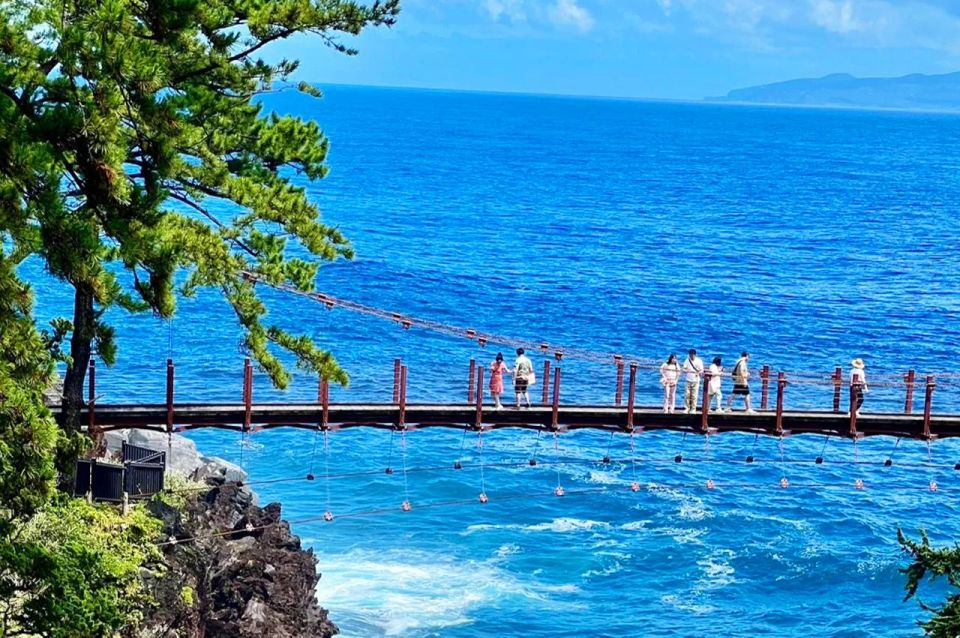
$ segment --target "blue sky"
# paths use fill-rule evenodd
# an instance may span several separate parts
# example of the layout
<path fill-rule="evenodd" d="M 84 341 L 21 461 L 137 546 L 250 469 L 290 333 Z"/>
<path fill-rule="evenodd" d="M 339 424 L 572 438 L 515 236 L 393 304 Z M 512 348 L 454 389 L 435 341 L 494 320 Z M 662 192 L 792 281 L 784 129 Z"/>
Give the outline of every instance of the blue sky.
<path fill-rule="evenodd" d="M 941 73 L 960 70 L 960 0 L 403 0 L 402 14 L 395 28 L 367 32 L 349 43 L 361 49 L 359 57 L 345 58 L 325 49 L 316 39 L 302 38 L 277 45 L 270 54 L 297 57 L 303 62 L 298 78 L 316 82 L 474 90 L 685 99 L 724 94 L 732 88 L 844 71 L 859 76 L 891 76 L 912 73 Z"/>

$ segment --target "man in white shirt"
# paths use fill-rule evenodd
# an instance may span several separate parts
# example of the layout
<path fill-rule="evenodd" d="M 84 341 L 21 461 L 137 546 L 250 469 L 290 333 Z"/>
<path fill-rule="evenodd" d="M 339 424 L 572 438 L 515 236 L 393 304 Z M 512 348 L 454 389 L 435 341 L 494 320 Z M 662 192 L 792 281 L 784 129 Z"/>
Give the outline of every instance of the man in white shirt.
<path fill-rule="evenodd" d="M 682 369 L 685 375 L 685 388 L 684 397 L 685 413 L 690 413 L 696 410 L 701 378 L 704 373 L 704 368 L 703 361 L 698 357 L 696 349 L 690 349 L 688 356 L 683 365 Z"/>
<path fill-rule="evenodd" d="M 534 378 L 533 365 L 530 359 L 526 356 L 523 347 L 516 350 L 517 356 L 513 370 L 516 400 L 516 406 L 519 410 L 521 406 L 521 398 L 524 399 L 527 407 L 531 407 L 528 391 L 529 386 Z"/>

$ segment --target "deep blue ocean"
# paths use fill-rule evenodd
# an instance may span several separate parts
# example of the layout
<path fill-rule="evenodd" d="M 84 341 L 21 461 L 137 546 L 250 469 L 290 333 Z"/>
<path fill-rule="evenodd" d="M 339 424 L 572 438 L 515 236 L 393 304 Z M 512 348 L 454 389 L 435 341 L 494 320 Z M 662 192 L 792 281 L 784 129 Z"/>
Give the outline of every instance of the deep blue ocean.
<path fill-rule="evenodd" d="M 267 108 L 317 119 L 332 140 L 329 178 L 308 187 L 328 223 L 339 225 L 355 244 L 357 258 L 323 267 L 317 287 L 330 294 L 420 317 L 529 340 L 655 359 L 693 347 L 732 366 L 740 350 L 750 349 L 755 372 L 763 363 L 795 375 L 786 407 L 830 409 L 831 387 L 811 383 L 863 356 L 873 387 L 863 410 L 903 409 L 903 387 L 891 381 L 911 367 L 919 373 L 955 371 L 960 343 L 960 269 L 957 265 L 960 191 L 960 118 L 950 115 L 790 109 L 593 99 L 334 87 L 319 102 L 288 91 L 266 97 Z M 238 435 L 217 431 L 191 433 L 203 453 L 244 464 L 263 502 L 279 500 L 294 529 L 319 558 L 319 598 L 346 636 L 772 636 L 893 637 L 919 635 L 917 601 L 904 602 L 903 556 L 895 539 L 898 525 L 914 537 L 924 527 L 937 543 L 960 540 L 960 446 L 950 441 L 832 440 L 803 435 L 779 440 L 732 433 L 706 439 L 672 433 L 607 436 L 583 431 L 552 437 L 507 429 L 479 436 L 452 429 L 395 434 L 355 428 L 323 437 L 287 429 L 255 433 L 242 445 Z M 440 335 L 266 291 L 276 323 L 306 332 L 333 351 L 352 377 L 349 389 L 334 388 L 333 401 L 390 401 L 394 356 L 409 364 L 409 401 L 464 401 L 469 358 L 488 365 L 498 347 Z M 242 360 L 235 320 L 213 293 L 184 301 L 174 322 L 117 315 L 121 360 L 98 374 L 100 402 L 163 401 L 165 358 L 177 361 L 177 400 L 241 400 Z M 615 367 L 571 359 L 563 360 L 563 401 L 613 403 Z M 258 373 L 254 400 L 313 400 L 317 381 L 301 375 L 287 392 L 272 390 Z M 64 313 L 70 295 L 35 272 L 41 317 Z M 934 409 L 960 411 L 960 385 L 945 376 L 935 392 Z M 658 404 L 657 375 L 644 370 L 638 388 L 639 404 Z M 330 524 L 318 519 L 328 509 L 338 517 Z"/>

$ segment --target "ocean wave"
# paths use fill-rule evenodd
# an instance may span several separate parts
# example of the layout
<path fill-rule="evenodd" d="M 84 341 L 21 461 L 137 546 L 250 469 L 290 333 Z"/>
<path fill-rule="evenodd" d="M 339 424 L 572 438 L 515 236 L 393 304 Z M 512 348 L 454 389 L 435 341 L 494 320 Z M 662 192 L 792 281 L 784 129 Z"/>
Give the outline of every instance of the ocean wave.
<path fill-rule="evenodd" d="M 317 555 L 323 574 L 317 588 L 318 603 L 335 611 L 344 638 L 352 636 L 384 636 L 415 635 L 471 623 L 477 610 L 492 607 L 524 607 L 534 604 L 543 609 L 570 610 L 578 605 L 556 597 L 577 594 L 580 588 L 570 584 L 550 584 L 522 579 L 496 566 L 494 561 L 458 560 L 426 553 L 395 549 L 384 553 L 355 550 L 343 554 Z"/>

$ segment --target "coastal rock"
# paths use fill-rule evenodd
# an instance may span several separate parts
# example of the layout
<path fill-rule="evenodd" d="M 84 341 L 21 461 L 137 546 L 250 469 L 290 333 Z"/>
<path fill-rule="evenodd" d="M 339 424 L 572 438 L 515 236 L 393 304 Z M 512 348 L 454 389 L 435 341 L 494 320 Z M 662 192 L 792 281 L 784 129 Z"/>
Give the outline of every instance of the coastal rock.
<path fill-rule="evenodd" d="M 233 485 L 223 484 L 189 501 L 183 510 L 178 511 L 156 500 L 149 504 L 152 513 L 165 523 L 164 536 L 178 538 L 177 544 L 164 545 L 163 567 L 146 580 L 146 585 L 161 604 L 145 618 L 143 637 L 192 638 L 199 636 L 215 636 L 219 638 L 251 638 L 265 636 L 276 638 L 327 638 L 337 633 L 337 628 L 315 601 L 315 587 L 319 579 L 314 552 L 302 548 L 298 537 L 291 534 L 288 524 L 281 519 L 281 505 L 274 503 L 262 508 L 250 503 L 249 495 Z"/>

